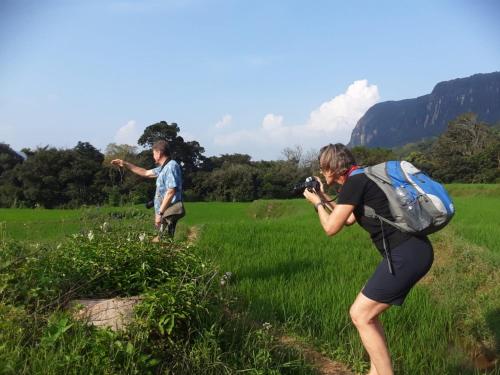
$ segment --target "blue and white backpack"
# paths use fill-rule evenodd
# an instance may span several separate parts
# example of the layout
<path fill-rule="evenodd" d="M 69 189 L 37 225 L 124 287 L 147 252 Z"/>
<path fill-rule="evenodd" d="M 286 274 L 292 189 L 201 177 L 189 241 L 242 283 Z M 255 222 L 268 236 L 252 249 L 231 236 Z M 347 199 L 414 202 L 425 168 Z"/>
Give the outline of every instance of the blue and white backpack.
<path fill-rule="evenodd" d="M 371 180 L 375 182 L 382 190 L 386 194 L 394 221 L 389 220 L 378 215 L 372 208 L 365 206 L 365 216 L 380 219 L 404 232 L 419 235 L 425 235 L 433 233 L 441 229 L 448 224 L 455 212 L 451 198 L 442 185 L 429 177 L 410 163 L 406 161 L 388 161 L 374 166 L 357 169 L 350 174 L 354 175 L 362 172 Z"/>

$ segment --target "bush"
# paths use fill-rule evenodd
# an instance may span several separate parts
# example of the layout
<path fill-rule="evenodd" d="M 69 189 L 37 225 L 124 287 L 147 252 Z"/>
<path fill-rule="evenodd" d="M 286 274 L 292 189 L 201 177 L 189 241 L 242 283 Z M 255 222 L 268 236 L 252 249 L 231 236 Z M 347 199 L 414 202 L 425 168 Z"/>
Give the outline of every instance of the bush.
<path fill-rule="evenodd" d="M 292 373 L 308 371 L 301 361 L 295 361 L 296 355 L 278 348 L 269 334 L 232 320 L 224 312 L 228 310 L 229 298 L 219 284 L 219 277 L 215 268 L 203 262 L 188 244 L 170 241 L 157 244 L 150 241 L 152 234 L 129 231 L 124 233 L 116 221 L 83 233 L 75 234 L 59 244 L 43 245 L 4 241 L 0 256 L 0 373 L 86 373 L 127 374 L 140 373 L 211 374 L 233 373 L 240 369 L 255 369 L 255 373 L 279 373 L 280 368 Z M 116 332 L 87 325 L 73 318 L 68 308 L 68 302 L 74 299 L 120 297 L 139 295 L 143 298 L 135 309 L 135 319 L 126 329 Z M 243 338 L 234 342 L 234 336 Z"/>

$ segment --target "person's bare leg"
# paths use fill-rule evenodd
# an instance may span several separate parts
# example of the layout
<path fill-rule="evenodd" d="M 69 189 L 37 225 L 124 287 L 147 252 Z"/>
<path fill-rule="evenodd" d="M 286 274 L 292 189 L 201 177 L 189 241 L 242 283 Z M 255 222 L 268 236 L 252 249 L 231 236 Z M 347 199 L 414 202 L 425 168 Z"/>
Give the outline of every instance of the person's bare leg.
<path fill-rule="evenodd" d="M 375 323 L 376 327 L 379 331 L 379 333 L 383 336 L 385 341 L 387 341 L 386 340 L 383 328 L 377 316 Z M 379 375 L 372 361 L 370 361 L 370 369 L 367 375 Z"/>
<path fill-rule="evenodd" d="M 370 357 L 371 365 L 369 375 L 393 375 L 393 369 L 383 329 L 378 317 L 382 312 L 388 309 L 391 305 L 373 301 L 360 293 L 357 297 L 350 309 L 350 316 L 359 333 L 362 342 Z"/>
<path fill-rule="evenodd" d="M 370 362 L 370 369 L 368 373 L 365 375 L 379 375 L 373 363 L 374 362 Z"/>

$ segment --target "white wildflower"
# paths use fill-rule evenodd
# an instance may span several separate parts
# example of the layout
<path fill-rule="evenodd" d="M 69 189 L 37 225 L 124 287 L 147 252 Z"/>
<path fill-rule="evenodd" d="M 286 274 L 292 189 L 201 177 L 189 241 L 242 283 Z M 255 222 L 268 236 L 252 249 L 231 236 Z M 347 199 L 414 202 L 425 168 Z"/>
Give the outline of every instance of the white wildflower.
<path fill-rule="evenodd" d="M 94 235 L 92 231 L 89 231 L 88 236 L 89 241 L 92 241 L 94 237 Z"/>
<path fill-rule="evenodd" d="M 223 276 L 221 277 L 220 284 L 221 286 L 225 286 L 230 280 L 232 277 L 232 273 L 230 272 L 225 272 Z"/>
<path fill-rule="evenodd" d="M 109 224 L 106 222 L 104 222 L 100 227 L 102 231 L 106 232 L 108 228 Z"/>
<path fill-rule="evenodd" d="M 264 322 L 262 326 L 264 328 L 262 329 L 269 330 L 273 327 L 272 326 L 269 322 Z"/>
<path fill-rule="evenodd" d="M 146 236 L 146 235 L 143 231 L 143 233 L 139 235 L 139 239 L 141 243 L 142 242 L 145 240 Z"/>

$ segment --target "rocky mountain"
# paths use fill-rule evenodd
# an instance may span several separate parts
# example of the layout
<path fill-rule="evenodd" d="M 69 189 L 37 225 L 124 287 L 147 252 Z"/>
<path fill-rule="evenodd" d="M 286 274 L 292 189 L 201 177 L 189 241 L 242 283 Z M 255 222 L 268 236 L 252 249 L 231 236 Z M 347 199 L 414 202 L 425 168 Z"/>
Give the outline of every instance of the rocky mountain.
<path fill-rule="evenodd" d="M 446 130 L 449 121 L 466 112 L 475 112 L 480 120 L 492 124 L 500 122 L 500 72 L 484 74 L 477 74 L 466 78 L 462 78 L 441 82 L 436 85 L 430 94 L 415 98 L 397 101 L 389 101 L 378 103 L 371 107 L 357 123 L 351 135 L 349 146 L 386 147 L 394 147 L 417 141 L 430 137 L 439 135 Z"/>

